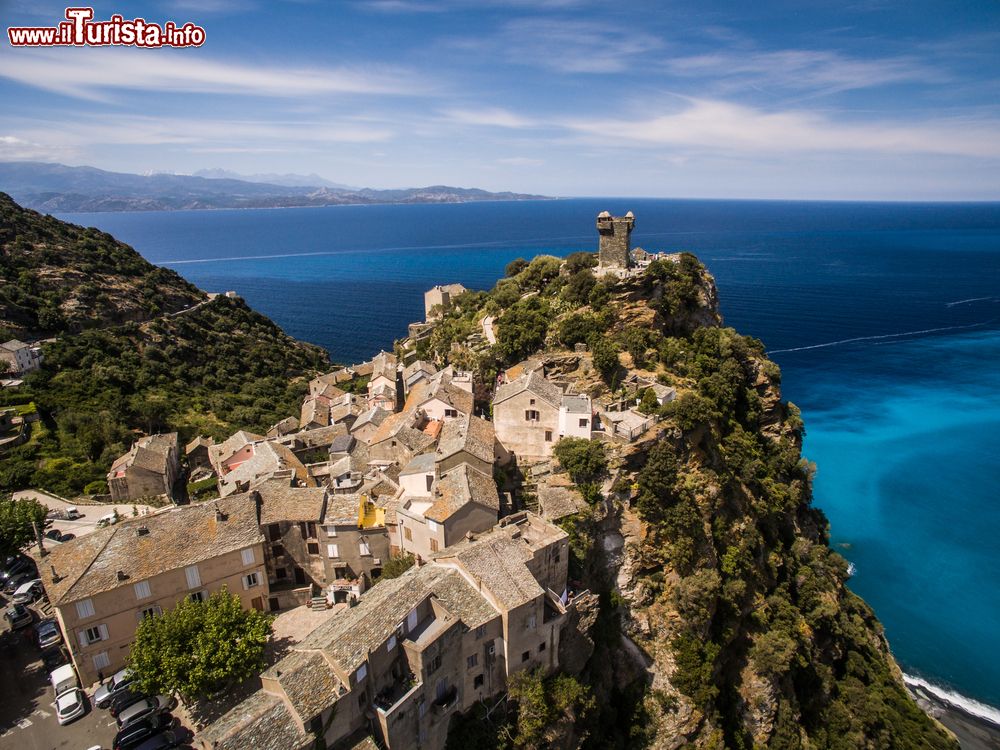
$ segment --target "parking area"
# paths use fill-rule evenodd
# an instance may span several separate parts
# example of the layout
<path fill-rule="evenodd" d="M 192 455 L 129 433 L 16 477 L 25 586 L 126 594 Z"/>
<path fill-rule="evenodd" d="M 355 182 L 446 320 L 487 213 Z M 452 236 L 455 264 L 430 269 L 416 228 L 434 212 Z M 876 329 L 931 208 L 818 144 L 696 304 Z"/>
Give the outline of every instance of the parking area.
<path fill-rule="evenodd" d="M 90 533 L 96 528 L 101 517 L 116 511 L 121 518 L 130 518 L 136 513 L 143 515 L 156 509 L 146 505 L 118 504 L 106 504 L 94 505 L 78 504 L 38 490 L 25 490 L 14 493 L 13 499 L 34 499 L 46 506 L 51 511 L 64 511 L 70 507 L 75 507 L 81 516 L 73 520 L 65 519 L 53 520 L 51 528 L 56 528 L 61 532 L 82 536 Z M 59 544 L 50 540 L 46 540 L 46 544 Z"/>
<path fill-rule="evenodd" d="M 0 640 L 0 721 L 0 748 L 16 748 L 20 750 L 51 750 L 61 748 L 85 750 L 95 746 L 109 749 L 117 731 L 114 720 L 106 711 L 95 710 L 88 701 L 85 715 L 65 726 L 59 726 L 56 716 L 53 691 L 48 681 L 48 674 L 41 659 L 41 652 L 34 640 L 34 627 L 26 627 L 13 632 L 8 622 L 4 620 Z M 34 612 L 36 622 L 40 613 Z"/>

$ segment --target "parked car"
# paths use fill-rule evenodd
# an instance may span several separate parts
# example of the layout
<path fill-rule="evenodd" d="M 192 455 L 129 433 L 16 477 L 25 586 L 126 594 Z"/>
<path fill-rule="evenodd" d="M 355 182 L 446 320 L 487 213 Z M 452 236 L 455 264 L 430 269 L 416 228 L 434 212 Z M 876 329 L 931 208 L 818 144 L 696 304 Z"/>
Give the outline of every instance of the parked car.
<path fill-rule="evenodd" d="M 149 696 L 139 690 L 132 685 L 124 689 L 123 691 L 112 698 L 109 710 L 112 716 L 117 717 L 121 711 Z"/>
<path fill-rule="evenodd" d="M 105 709 L 109 707 L 116 696 L 127 690 L 132 683 L 133 679 L 133 675 L 129 669 L 125 668 L 116 673 L 110 678 L 108 682 L 99 687 L 94 694 L 93 699 L 95 704 L 98 708 Z"/>
<path fill-rule="evenodd" d="M 40 598 L 44 592 L 41 579 L 31 579 L 21 584 L 15 591 L 12 598 L 13 604 L 29 604 Z"/>
<path fill-rule="evenodd" d="M 0 582 L 6 590 L 10 581 L 18 576 L 29 575 L 36 578 L 37 573 L 33 561 L 25 557 L 21 557 L 15 561 L 0 574 Z"/>
<path fill-rule="evenodd" d="M 78 519 L 83 517 L 83 514 L 79 512 L 78 508 L 75 506 L 70 506 L 65 509 L 64 514 L 65 518 L 69 520 L 73 520 Z"/>
<path fill-rule="evenodd" d="M 70 660 L 64 650 L 60 647 L 51 647 L 43 649 L 42 658 L 46 671 L 50 673 L 62 665 L 68 665 Z"/>
<path fill-rule="evenodd" d="M 35 625 L 36 637 L 39 647 L 43 649 L 59 644 L 62 639 L 61 633 L 57 624 L 54 619 L 45 619 Z"/>
<path fill-rule="evenodd" d="M 162 731 L 167 723 L 162 715 L 157 714 L 134 722 L 122 728 L 115 737 L 112 744 L 113 750 L 131 750 Z"/>
<path fill-rule="evenodd" d="M 35 579 L 36 575 L 34 571 L 25 571 L 27 572 L 22 572 L 8 579 L 7 580 L 4 586 L 4 592 L 11 597 L 17 589 L 23 584 Z"/>
<path fill-rule="evenodd" d="M 75 534 L 71 533 L 63 533 L 58 541 L 62 542 L 66 542 L 76 538 Z"/>
<path fill-rule="evenodd" d="M 83 693 L 78 687 L 66 691 L 56 697 L 55 703 L 58 723 L 64 725 L 83 715 L 86 711 L 86 705 Z"/>
<path fill-rule="evenodd" d="M 12 629 L 16 630 L 30 625 L 33 619 L 31 611 L 20 604 L 14 604 L 6 609 L 3 616 L 9 621 Z"/>
<path fill-rule="evenodd" d="M 54 540 L 59 541 L 62 533 L 59 529 L 52 528 L 45 532 L 45 537 Z"/>
<path fill-rule="evenodd" d="M 177 747 L 183 744 L 183 741 L 177 733 L 171 730 L 163 730 L 136 746 L 133 750 L 164 750 Z"/>
<path fill-rule="evenodd" d="M 53 688 L 54 694 L 58 696 L 67 691 L 79 687 L 79 683 L 76 672 L 73 666 L 67 663 L 54 669 L 49 676 L 50 682 Z"/>
<path fill-rule="evenodd" d="M 159 695 L 141 700 L 122 710 L 117 714 L 116 719 L 119 727 L 124 727 L 131 723 L 171 710 L 176 704 L 176 700 L 169 696 Z"/>

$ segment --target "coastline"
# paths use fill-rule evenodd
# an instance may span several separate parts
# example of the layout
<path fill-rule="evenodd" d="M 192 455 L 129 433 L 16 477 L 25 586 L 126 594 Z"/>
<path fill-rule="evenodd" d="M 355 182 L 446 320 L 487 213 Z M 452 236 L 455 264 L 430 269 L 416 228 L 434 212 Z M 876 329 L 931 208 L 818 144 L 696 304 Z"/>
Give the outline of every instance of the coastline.
<path fill-rule="evenodd" d="M 945 726 L 956 735 L 963 750 L 1000 750 L 1000 710 L 971 699 L 928 682 L 921 678 L 904 674 L 904 681 L 908 690 L 921 709 Z"/>

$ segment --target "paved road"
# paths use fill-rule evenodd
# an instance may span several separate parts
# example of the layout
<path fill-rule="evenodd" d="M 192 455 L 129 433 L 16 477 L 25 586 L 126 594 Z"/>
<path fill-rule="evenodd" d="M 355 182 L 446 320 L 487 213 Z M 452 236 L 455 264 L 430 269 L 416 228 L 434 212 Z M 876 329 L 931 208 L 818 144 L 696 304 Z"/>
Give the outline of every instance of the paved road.
<path fill-rule="evenodd" d="M 116 504 L 82 505 L 39 490 L 26 490 L 13 493 L 13 499 L 34 499 L 46 506 L 51 510 L 64 510 L 69 507 L 76 507 L 82 515 L 80 519 L 72 520 L 53 519 L 52 528 L 56 528 L 65 533 L 71 533 L 80 536 L 90 533 L 97 527 L 97 523 L 100 518 L 117 510 L 122 518 L 133 517 L 133 504 Z M 135 505 L 135 509 L 142 515 L 155 509 L 146 505 Z M 46 539 L 46 544 L 52 545 L 59 544 Z"/>

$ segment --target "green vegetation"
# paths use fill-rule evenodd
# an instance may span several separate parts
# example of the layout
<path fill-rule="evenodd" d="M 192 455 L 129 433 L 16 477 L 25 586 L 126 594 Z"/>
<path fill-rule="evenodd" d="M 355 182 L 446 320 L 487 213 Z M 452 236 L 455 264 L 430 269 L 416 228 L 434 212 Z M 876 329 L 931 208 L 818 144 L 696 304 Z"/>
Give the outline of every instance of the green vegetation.
<path fill-rule="evenodd" d="M 391 557 L 383 564 L 382 569 L 381 579 L 390 579 L 398 577 L 412 567 L 415 563 L 415 557 L 411 554 L 404 554 Z"/>
<path fill-rule="evenodd" d="M 157 616 L 144 619 L 138 626 L 130 651 L 129 666 L 135 672 L 141 689 L 149 694 L 177 694 L 188 700 L 213 696 L 244 679 L 260 672 L 265 667 L 264 650 L 272 631 L 270 616 L 256 610 L 243 610 L 238 596 L 223 590 L 200 602 L 187 598 L 181 599 L 175 608 Z"/>
<path fill-rule="evenodd" d="M 10 335 L 33 337 L 40 334 L 54 334 L 148 318 L 166 312 L 180 310 L 204 299 L 204 294 L 173 271 L 152 265 L 131 248 L 97 229 L 79 227 L 20 207 L 6 194 L 0 193 L 0 326 Z"/>
<path fill-rule="evenodd" d="M 37 534 L 43 527 L 48 510 L 45 506 L 34 500 L 14 500 L 9 497 L 0 498 L 0 558 L 19 553 L 37 539 Z"/>
<path fill-rule="evenodd" d="M 604 444 L 599 441 L 593 441 L 581 438 L 564 437 L 553 447 L 553 452 L 562 467 L 567 471 L 574 482 L 578 484 L 586 484 L 596 482 L 606 475 L 608 466 Z"/>

